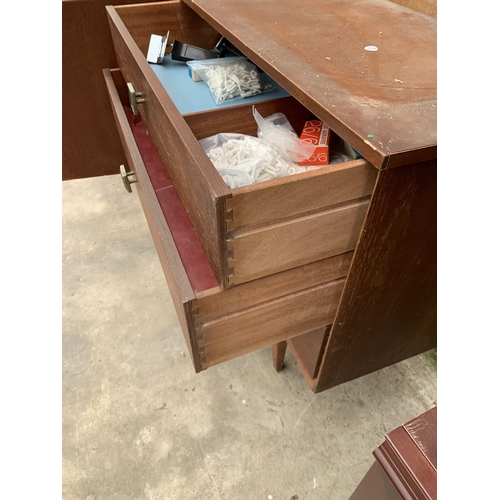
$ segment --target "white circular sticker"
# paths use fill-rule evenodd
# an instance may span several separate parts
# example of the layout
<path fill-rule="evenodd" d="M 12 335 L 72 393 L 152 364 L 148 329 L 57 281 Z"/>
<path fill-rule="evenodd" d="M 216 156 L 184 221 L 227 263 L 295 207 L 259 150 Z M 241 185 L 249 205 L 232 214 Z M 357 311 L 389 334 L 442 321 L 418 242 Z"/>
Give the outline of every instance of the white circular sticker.
<path fill-rule="evenodd" d="M 368 47 L 367 45 L 364 49 L 368 51 L 378 51 L 378 47 L 370 45 Z"/>

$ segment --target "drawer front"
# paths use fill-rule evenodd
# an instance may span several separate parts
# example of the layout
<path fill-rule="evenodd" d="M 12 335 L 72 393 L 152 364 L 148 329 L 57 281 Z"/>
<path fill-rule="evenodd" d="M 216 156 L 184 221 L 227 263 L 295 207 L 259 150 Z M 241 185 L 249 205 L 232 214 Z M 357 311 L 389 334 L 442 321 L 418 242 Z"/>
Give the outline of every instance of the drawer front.
<path fill-rule="evenodd" d="M 352 251 L 356 245 L 378 171 L 365 160 L 351 161 L 341 165 L 333 165 L 301 174 L 231 190 L 227 187 L 198 142 L 198 138 L 210 136 L 221 127 L 230 128 L 240 126 L 245 132 L 252 124 L 256 128 L 249 104 L 182 116 L 147 62 L 143 53 L 147 48 L 147 33 L 154 29 L 171 29 L 186 42 L 195 44 L 201 38 L 198 30 L 210 39 L 216 32 L 180 1 L 107 8 L 117 59 L 127 82 L 132 82 L 136 90 L 142 92 L 145 102 L 139 105 L 140 114 L 147 126 L 220 285 L 226 289 L 310 263 Z M 263 109 L 272 108 L 303 121 L 309 112 L 297 101 L 290 97 L 262 104 Z M 233 113 L 233 119 L 228 119 L 228 113 Z"/>
<path fill-rule="evenodd" d="M 177 220 L 169 219 L 172 215 L 165 207 L 165 192 L 175 196 L 175 189 L 158 184 L 152 177 L 162 160 L 153 146 L 146 151 L 138 146 L 136 139 L 138 132 L 132 130 L 115 84 L 119 74 L 105 69 L 104 73 L 114 114 L 129 166 L 137 178 L 137 189 L 166 278 L 196 372 L 236 357 L 330 324 L 335 314 L 352 256 L 351 252 L 295 268 L 225 290 L 218 287 L 215 278 L 200 280 L 195 274 L 200 268 L 200 263 L 195 267 L 189 264 L 187 253 L 196 245 L 192 243 L 183 250 L 179 239 L 195 235 L 194 229 L 181 222 L 189 221 L 185 212 L 177 211 Z M 141 144 L 149 140 L 144 127 Z M 197 261 L 204 259 L 204 254 L 197 254 Z M 205 269 L 210 267 L 205 257 Z"/>
<path fill-rule="evenodd" d="M 232 253 L 232 274 L 229 278 L 235 285 L 311 262 L 351 251 L 355 247 L 368 205 L 368 199 L 340 207 L 328 208 L 319 213 L 309 214 L 290 220 L 279 221 L 263 227 L 243 228 L 231 234 L 228 246 Z"/>
<path fill-rule="evenodd" d="M 352 252 L 344 254 L 312 263 L 246 283 L 224 291 L 216 295 L 204 297 L 195 302 L 195 327 L 202 368 L 206 368 L 230 359 L 291 338 L 330 324 L 333 320 L 344 287 L 345 279 L 352 257 Z"/>
<path fill-rule="evenodd" d="M 226 207 L 229 213 L 227 224 L 227 242 L 231 257 L 231 267 L 230 282 L 235 285 L 253 279 L 353 250 L 356 245 L 376 178 L 377 170 L 363 160 L 358 160 L 349 163 L 326 167 L 311 173 L 283 179 L 280 183 L 266 189 L 253 189 L 241 188 L 234 191 L 231 198 L 226 199 Z"/>

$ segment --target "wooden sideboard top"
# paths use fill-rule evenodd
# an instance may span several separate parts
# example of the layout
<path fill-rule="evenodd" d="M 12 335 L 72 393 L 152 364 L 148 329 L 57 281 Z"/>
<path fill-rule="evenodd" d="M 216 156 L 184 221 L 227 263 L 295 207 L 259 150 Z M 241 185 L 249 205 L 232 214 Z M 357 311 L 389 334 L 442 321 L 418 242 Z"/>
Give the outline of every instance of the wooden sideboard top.
<path fill-rule="evenodd" d="M 233 43 L 256 64 L 365 157 L 371 164 L 383 169 L 436 158 L 437 144 L 437 53 L 437 19 L 384 0 L 365 0 L 317 2 L 300 0 L 291 0 L 279 3 L 262 0 L 243 2 L 236 0 L 182 0 Z"/>

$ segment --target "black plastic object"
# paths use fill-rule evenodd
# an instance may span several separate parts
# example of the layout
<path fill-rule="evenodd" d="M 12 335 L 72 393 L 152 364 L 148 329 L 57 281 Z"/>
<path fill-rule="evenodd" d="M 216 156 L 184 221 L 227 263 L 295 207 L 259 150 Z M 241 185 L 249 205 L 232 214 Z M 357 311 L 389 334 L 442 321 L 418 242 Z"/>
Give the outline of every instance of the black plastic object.
<path fill-rule="evenodd" d="M 223 36 L 216 44 L 215 49 L 220 55 L 220 57 L 235 56 L 247 57 Z"/>
<path fill-rule="evenodd" d="M 173 60 L 182 61 L 184 62 L 194 60 L 202 60 L 220 58 L 220 53 L 215 50 L 208 50 L 204 49 L 191 45 L 180 42 L 175 40 L 173 43 L 171 52 Z"/>

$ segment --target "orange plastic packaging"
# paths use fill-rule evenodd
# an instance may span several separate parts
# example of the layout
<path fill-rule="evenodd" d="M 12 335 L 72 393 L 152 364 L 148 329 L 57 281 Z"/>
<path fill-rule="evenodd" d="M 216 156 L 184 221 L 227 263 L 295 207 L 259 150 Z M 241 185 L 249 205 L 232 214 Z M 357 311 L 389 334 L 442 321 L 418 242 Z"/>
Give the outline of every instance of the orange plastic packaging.
<path fill-rule="evenodd" d="M 299 165 L 328 165 L 329 161 L 329 150 L 330 130 L 321 120 L 312 120 L 306 121 L 301 134 L 300 139 L 315 145 L 317 146 L 314 152 L 307 160 L 303 160 L 298 162 Z"/>

